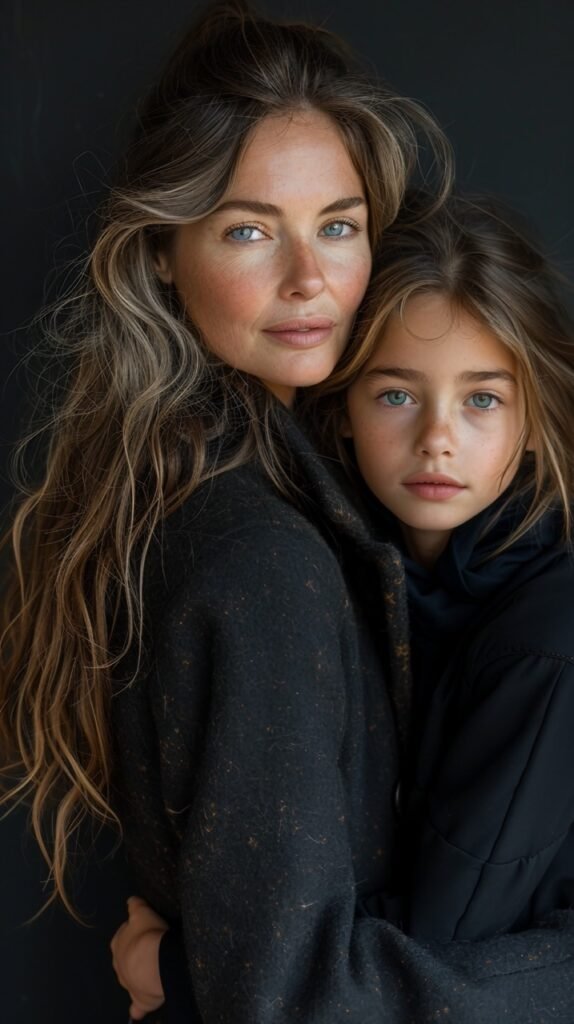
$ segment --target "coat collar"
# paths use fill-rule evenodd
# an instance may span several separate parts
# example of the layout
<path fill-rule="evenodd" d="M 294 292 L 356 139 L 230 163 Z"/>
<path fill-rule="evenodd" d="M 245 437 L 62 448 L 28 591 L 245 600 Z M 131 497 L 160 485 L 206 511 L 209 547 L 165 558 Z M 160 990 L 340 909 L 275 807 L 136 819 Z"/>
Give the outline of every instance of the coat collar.
<path fill-rule="evenodd" d="M 300 493 L 303 504 L 314 520 L 319 517 L 325 531 L 353 557 L 362 559 L 374 568 L 377 577 L 383 613 L 383 625 L 389 657 L 390 678 L 388 687 L 392 702 L 399 739 L 404 752 L 410 731 L 412 704 L 412 686 L 410 664 L 406 581 L 402 557 L 395 546 L 378 538 L 370 525 L 368 516 L 360 507 L 341 465 L 331 458 L 321 456 L 290 413 L 286 410 L 279 415 L 284 445 L 291 464 L 292 474 Z"/>

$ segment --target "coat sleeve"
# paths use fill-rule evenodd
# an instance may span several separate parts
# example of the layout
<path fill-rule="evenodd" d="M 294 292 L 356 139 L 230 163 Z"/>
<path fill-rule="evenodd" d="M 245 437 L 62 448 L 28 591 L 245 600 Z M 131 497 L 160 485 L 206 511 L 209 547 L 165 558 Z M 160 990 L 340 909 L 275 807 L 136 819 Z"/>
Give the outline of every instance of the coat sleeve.
<path fill-rule="evenodd" d="M 566 842 L 571 844 L 574 821 L 574 667 L 567 657 L 514 649 L 500 654 L 465 681 L 465 693 L 442 741 L 442 751 L 424 803 L 410 888 L 409 932 L 419 937 L 474 940 L 512 929 L 532 916 L 531 907 L 536 906 L 536 890 L 547 876 Z M 574 863 L 564 883 L 573 890 Z"/>
<path fill-rule="evenodd" d="M 183 684 L 191 687 L 194 670 L 208 668 L 210 691 L 199 766 L 191 783 L 180 865 L 180 903 L 190 983 L 203 1024 L 339 1024 L 406 1024 L 444 1018 L 462 1024 L 478 1024 L 503 1018 L 526 1024 L 544 1019 L 544 1007 L 551 1007 L 553 1023 L 574 1020 L 574 915 L 565 914 L 544 928 L 479 944 L 425 945 L 405 936 L 393 925 L 363 912 L 358 904 L 343 780 L 339 764 L 344 725 L 348 659 L 353 656 L 340 637 L 345 594 L 335 560 L 328 561 L 302 539 L 298 545 L 249 538 L 222 551 L 202 577 L 200 568 L 164 623 L 163 647 L 171 656 L 157 668 L 168 689 L 176 660 L 188 662 Z M 188 637 L 193 637 L 192 652 L 183 657 Z"/>
<path fill-rule="evenodd" d="M 165 998 L 165 1003 L 161 1011 L 161 1024 L 201 1024 L 201 1020 L 190 981 L 182 930 L 178 925 L 172 925 L 162 936 L 159 949 L 159 970 Z"/>

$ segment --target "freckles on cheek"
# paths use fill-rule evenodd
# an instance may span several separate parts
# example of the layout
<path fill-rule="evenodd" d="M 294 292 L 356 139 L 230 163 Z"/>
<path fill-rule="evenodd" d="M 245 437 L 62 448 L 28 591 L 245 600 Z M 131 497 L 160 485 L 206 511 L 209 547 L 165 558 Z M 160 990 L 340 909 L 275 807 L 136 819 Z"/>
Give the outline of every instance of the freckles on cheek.
<path fill-rule="evenodd" d="M 253 297 L 258 294 L 261 279 L 261 275 L 246 271 L 245 268 L 240 269 L 227 266 L 226 272 L 211 276 L 206 289 L 208 300 L 225 315 L 241 315 L 241 310 L 248 310 L 253 304 Z"/>
<path fill-rule="evenodd" d="M 195 274 L 193 280 L 193 285 L 181 290 L 180 294 L 184 300 L 186 311 L 191 320 L 195 322 L 199 327 L 204 327 L 209 323 L 216 322 L 225 317 L 225 313 L 230 297 L 230 291 L 224 279 L 210 275 Z"/>
<path fill-rule="evenodd" d="M 360 451 L 360 455 L 366 464 L 368 464 L 376 469 L 379 464 L 385 448 L 377 432 L 363 429 L 360 439 L 356 442 L 356 446 Z"/>
<path fill-rule="evenodd" d="M 360 303 L 366 291 L 370 276 L 371 266 L 370 261 L 361 266 L 355 268 L 355 273 L 350 278 L 347 269 L 345 274 L 341 274 L 340 280 L 336 283 L 335 288 L 340 299 L 344 299 L 345 304 L 349 309 L 356 310 Z"/>

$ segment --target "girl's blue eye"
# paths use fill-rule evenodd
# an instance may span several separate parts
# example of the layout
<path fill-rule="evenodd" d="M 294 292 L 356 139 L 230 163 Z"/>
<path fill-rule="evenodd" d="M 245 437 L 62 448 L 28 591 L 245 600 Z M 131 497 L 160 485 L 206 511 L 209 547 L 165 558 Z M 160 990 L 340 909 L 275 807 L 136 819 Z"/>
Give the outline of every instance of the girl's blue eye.
<path fill-rule="evenodd" d="M 380 396 L 384 404 L 395 407 L 406 405 L 410 397 L 405 391 L 399 390 L 390 390 L 385 392 Z"/>
<path fill-rule="evenodd" d="M 470 402 L 475 408 L 485 410 L 495 408 L 499 401 L 497 397 L 488 393 L 478 393 L 471 396 L 469 400 Z"/>

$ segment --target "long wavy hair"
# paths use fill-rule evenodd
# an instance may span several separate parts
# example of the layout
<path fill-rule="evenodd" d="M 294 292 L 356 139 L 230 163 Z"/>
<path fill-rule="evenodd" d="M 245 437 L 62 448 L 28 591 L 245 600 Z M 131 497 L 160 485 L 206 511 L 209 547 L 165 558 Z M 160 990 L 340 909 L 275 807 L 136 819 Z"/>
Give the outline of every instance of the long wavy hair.
<path fill-rule="evenodd" d="M 448 196 L 438 209 L 420 189 L 407 194 L 401 212 L 387 232 L 357 322 L 355 333 L 333 374 L 327 380 L 306 391 L 302 408 L 323 452 L 341 459 L 356 480 L 358 473 L 349 446 L 340 433 L 346 409 L 346 392 L 372 355 L 392 315 L 404 316 L 407 302 L 415 295 L 439 293 L 482 323 L 514 354 L 525 405 L 525 425 L 509 464 L 517 458 L 521 467 L 508 491 L 509 502 L 520 492 L 526 497 L 524 518 L 495 553 L 503 551 L 535 524 L 550 507 L 559 507 L 563 513 L 565 539 L 571 539 L 574 485 L 574 324 L 561 294 L 565 282 L 514 212 L 489 196 Z M 525 450 L 532 435 L 536 452 Z"/>
<path fill-rule="evenodd" d="M 282 462 L 276 401 L 257 380 L 221 364 L 207 349 L 171 290 L 158 280 L 153 259 L 177 226 L 209 214 L 224 196 L 251 131 L 264 117 L 307 108 L 325 113 L 336 123 L 367 189 L 373 249 L 399 210 L 408 179 L 418 166 L 423 137 L 426 152 L 434 154 L 435 196 L 439 204 L 451 185 L 449 146 L 430 114 L 358 70 L 341 42 L 325 30 L 300 24 L 282 24 L 260 17 L 239 1 L 211 6 L 180 44 L 137 116 L 137 130 L 120 177 L 101 212 L 101 227 L 78 287 L 60 303 L 48 331 L 58 359 L 67 358 L 66 379 L 57 385 L 64 395 L 40 430 L 50 438 L 40 484 L 25 487 L 6 542 L 8 566 L 0 643 L 0 689 L 3 801 L 31 801 L 31 825 L 49 867 L 53 899 L 58 893 L 73 914 L 65 883 L 71 841 L 85 817 L 119 825 L 110 798 L 113 763 L 109 719 L 113 674 L 129 649 L 142 650 L 144 570 L 148 551 L 162 520 L 210 476 L 257 457 L 276 486 L 288 493 L 290 478 Z M 122 649 L 111 649 L 115 624 L 120 619 L 127 624 Z M 239 420 L 245 425 L 236 445 L 228 445 Z"/>

